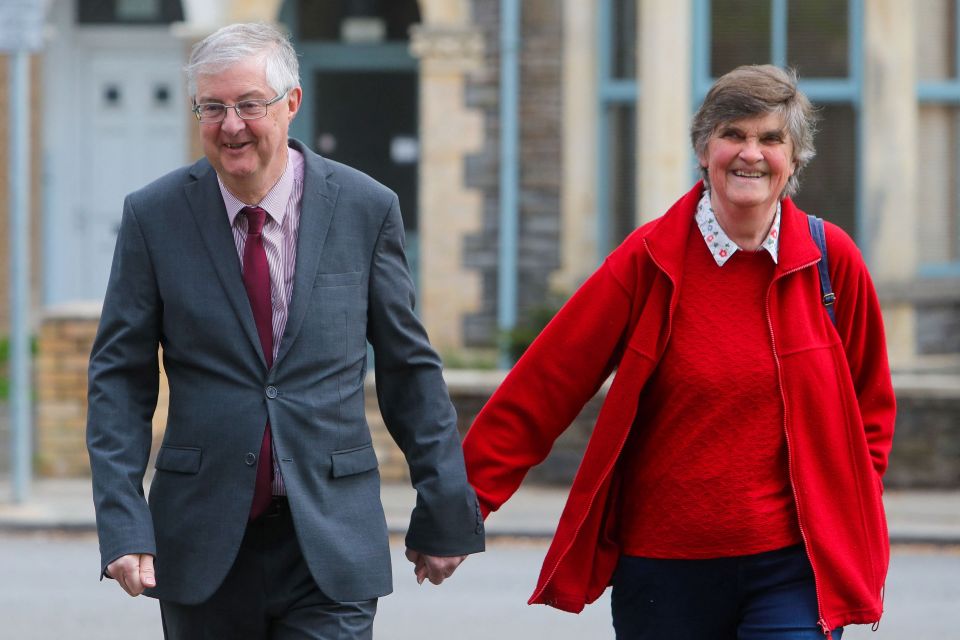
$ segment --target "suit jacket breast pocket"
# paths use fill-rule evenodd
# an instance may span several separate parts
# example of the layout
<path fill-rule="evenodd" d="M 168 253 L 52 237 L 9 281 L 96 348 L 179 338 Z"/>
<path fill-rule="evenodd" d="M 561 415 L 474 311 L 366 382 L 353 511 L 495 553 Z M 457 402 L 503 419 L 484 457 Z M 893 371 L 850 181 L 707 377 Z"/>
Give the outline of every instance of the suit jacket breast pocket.
<path fill-rule="evenodd" d="M 361 271 L 337 273 L 322 273 L 318 274 L 315 280 L 314 287 L 345 287 L 359 285 L 361 281 L 362 275 Z"/>
<path fill-rule="evenodd" d="M 365 351 L 365 332 L 366 304 L 365 291 L 362 285 L 363 271 L 341 273 L 319 273 L 315 280 L 311 303 L 311 315 L 318 320 L 318 334 L 314 338 L 317 355 L 323 360 L 350 361 L 352 351 L 359 349 Z"/>

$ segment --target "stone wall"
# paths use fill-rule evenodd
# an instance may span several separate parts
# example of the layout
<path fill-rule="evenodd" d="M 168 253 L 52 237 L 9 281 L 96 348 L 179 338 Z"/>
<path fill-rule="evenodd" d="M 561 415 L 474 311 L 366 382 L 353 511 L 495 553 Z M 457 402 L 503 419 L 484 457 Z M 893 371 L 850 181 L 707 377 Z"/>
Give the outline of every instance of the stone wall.
<path fill-rule="evenodd" d="M 568 485 L 574 476 L 598 415 L 604 391 L 590 401 L 571 426 L 558 440 L 553 451 L 545 461 L 530 471 L 526 481 L 538 484 Z M 457 412 L 459 431 L 462 439 L 475 417 L 505 376 L 503 371 L 445 370 L 444 376 Z M 374 444 L 381 467 L 381 476 L 384 481 L 409 481 L 409 474 L 402 454 L 387 432 L 378 410 L 373 378 L 367 378 L 366 388 L 367 418 L 373 432 Z"/>
<path fill-rule="evenodd" d="M 530 309 L 542 304 L 548 292 L 550 275 L 560 267 L 560 201 L 562 170 L 562 12 L 554 0 L 529 0 L 523 3 L 520 41 L 519 154 L 519 202 L 518 309 L 521 320 Z M 484 193 L 482 230 L 465 238 L 465 261 L 467 266 L 478 271 L 482 280 L 482 297 L 479 311 L 464 318 L 464 341 L 467 346 L 491 346 L 496 340 L 498 241 L 500 208 L 499 175 L 500 98 L 499 91 L 500 47 L 499 0 L 473 0 L 474 25 L 483 33 L 485 59 L 482 72 L 474 74 L 466 89 L 467 104 L 484 112 L 484 149 L 467 160 L 466 183 Z"/>
<path fill-rule="evenodd" d="M 885 480 L 886 486 L 920 488 L 960 488 L 960 375 L 919 375 L 902 374 L 893 376 L 897 393 L 897 427 L 888 471 Z"/>
<path fill-rule="evenodd" d="M 86 417 L 87 365 L 100 309 L 93 305 L 74 305 L 51 310 L 46 314 L 40 330 L 36 368 L 37 411 L 37 473 L 43 476 L 83 476 L 89 473 L 84 434 Z M 933 375 L 899 374 L 894 376 L 898 405 L 898 424 L 886 484 L 890 487 L 960 488 L 960 375 Z M 568 430 L 560 437 L 547 459 L 530 472 L 526 482 L 568 486 L 575 474 L 605 393 L 605 387 L 587 405 Z M 476 415 L 506 374 L 499 371 L 447 370 L 445 378 L 458 414 L 458 427 L 462 437 Z M 409 476 L 404 459 L 385 428 L 378 409 L 372 375 L 366 382 L 367 414 L 384 481 L 409 482 Z M 154 452 L 159 445 L 166 419 L 168 392 L 163 375 L 153 426 Z"/>

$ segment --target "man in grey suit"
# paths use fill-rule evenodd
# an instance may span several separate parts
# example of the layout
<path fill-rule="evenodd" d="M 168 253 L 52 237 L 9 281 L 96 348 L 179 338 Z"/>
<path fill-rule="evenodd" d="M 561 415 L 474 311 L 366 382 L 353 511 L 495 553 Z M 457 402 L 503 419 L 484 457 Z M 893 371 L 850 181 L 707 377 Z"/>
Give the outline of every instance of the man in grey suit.
<path fill-rule="evenodd" d="M 186 74 L 206 158 L 173 172 L 127 197 L 101 320 L 90 361 L 88 433 L 103 576 L 114 578 L 132 597 L 144 592 L 159 599 L 167 638 L 370 638 L 377 599 L 392 590 L 388 537 L 379 492 L 377 461 L 365 417 L 363 392 L 368 342 L 373 346 L 378 400 L 386 425 L 407 459 L 417 496 L 405 543 L 417 580 L 440 584 L 468 554 L 484 550 L 484 529 L 476 498 L 466 479 L 454 413 L 441 373 L 441 364 L 413 310 L 413 288 L 404 256 L 402 223 L 396 195 L 362 173 L 316 155 L 287 134 L 302 100 L 296 55 L 283 33 L 268 25 L 233 25 L 214 33 L 194 48 Z M 159 346 L 170 389 L 167 424 L 147 502 L 142 487 L 151 445 L 151 422 L 158 396 Z"/>

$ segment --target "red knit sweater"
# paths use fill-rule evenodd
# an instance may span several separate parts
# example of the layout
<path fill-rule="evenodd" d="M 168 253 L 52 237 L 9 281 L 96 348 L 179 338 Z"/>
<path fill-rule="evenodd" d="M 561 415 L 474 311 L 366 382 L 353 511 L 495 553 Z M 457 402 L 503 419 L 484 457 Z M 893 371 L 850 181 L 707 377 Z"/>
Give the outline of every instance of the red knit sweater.
<path fill-rule="evenodd" d="M 784 424 L 771 337 L 765 313 L 765 297 L 773 275 L 774 261 L 766 251 L 753 252 L 737 251 L 722 268 L 715 263 L 696 226 L 690 226 L 685 271 L 674 316 L 670 344 L 640 398 L 636 426 L 627 447 L 627 463 L 621 515 L 621 540 L 625 554 L 661 558 L 709 558 L 758 553 L 802 542 L 788 477 Z"/>

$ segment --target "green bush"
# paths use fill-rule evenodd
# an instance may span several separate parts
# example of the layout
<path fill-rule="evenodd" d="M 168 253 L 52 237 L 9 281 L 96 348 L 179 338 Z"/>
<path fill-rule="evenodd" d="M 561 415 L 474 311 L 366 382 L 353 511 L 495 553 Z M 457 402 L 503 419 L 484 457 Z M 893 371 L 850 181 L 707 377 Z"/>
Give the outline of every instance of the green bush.
<path fill-rule="evenodd" d="M 9 397 L 9 365 L 10 343 L 9 336 L 0 337 L 0 401 L 6 401 Z M 37 343 L 35 338 L 31 338 L 31 354 L 36 356 L 37 350 Z"/>
<path fill-rule="evenodd" d="M 556 292 L 548 295 L 546 299 L 540 304 L 530 308 L 523 319 L 506 335 L 507 352 L 514 363 L 518 360 L 564 304 L 567 296 Z"/>

